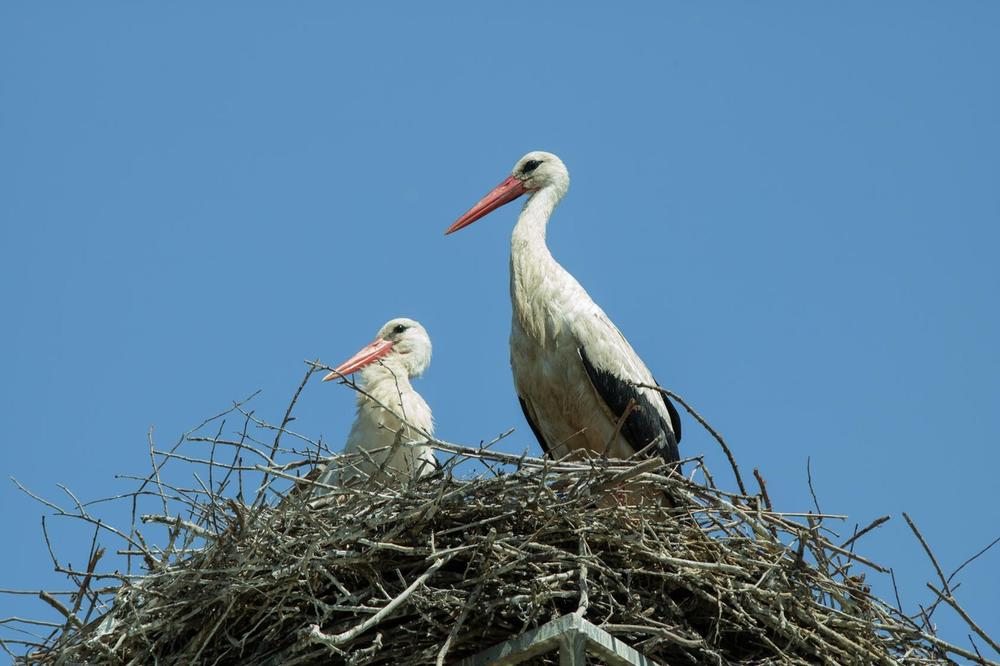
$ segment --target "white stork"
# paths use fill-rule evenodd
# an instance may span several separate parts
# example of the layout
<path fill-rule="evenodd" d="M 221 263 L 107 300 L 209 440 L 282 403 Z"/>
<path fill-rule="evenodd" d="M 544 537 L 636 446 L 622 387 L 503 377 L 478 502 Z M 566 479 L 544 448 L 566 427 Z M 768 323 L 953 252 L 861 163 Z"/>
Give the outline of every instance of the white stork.
<path fill-rule="evenodd" d="M 569 174 L 563 162 L 554 154 L 538 151 L 527 154 L 518 161 L 508 177 L 446 230 L 449 235 L 524 194 L 529 194 L 511 237 L 510 284 L 513 314 L 510 342 L 512 368 L 515 386 L 524 415 L 545 453 L 556 459 L 580 449 L 615 458 L 627 458 L 651 444 L 669 462 L 677 461 L 681 427 L 677 411 L 664 394 L 637 384 L 655 385 L 652 374 L 614 324 L 574 278 L 552 256 L 544 239 L 549 218 L 569 188 Z M 623 422 L 621 418 L 632 404 L 632 410 Z"/>
<path fill-rule="evenodd" d="M 410 444 L 433 433 L 432 413 L 427 403 L 412 387 L 410 380 L 422 374 L 431 362 L 431 342 L 424 327 L 412 319 L 398 318 L 385 323 L 373 341 L 324 377 L 323 381 L 341 378 L 360 370 L 363 385 L 357 401 L 357 415 L 348 437 L 344 452 L 348 454 L 363 452 L 348 470 L 330 463 L 317 479 L 321 484 L 336 485 L 358 476 L 373 477 L 383 483 L 396 483 L 414 476 L 429 474 L 437 468 L 434 453 L 430 446 Z M 314 496 L 326 495 L 326 489 L 317 488 Z M 399 417 L 414 427 L 405 426 Z"/>

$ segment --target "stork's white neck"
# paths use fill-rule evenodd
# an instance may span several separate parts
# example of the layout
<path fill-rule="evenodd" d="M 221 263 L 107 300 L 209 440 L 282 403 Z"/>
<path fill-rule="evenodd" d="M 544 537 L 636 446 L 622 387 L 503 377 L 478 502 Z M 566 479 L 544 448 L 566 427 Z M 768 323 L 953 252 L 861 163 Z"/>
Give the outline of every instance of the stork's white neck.
<path fill-rule="evenodd" d="M 365 388 L 370 392 L 378 386 L 383 384 L 405 392 L 413 390 L 410 381 L 410 371 L 400 359 L 392 354 L 385 358 L 364 368 L 361 373 Z"/>
<path fill-rule="evenodd" d="M 537 340 L 545 339 L 547 310 L 559 301 L 566 282 L 574 282 L 573 278 L 554 260 L 546 244 L 546 226 L 563 193 L 555 187 L 545 187 L 533 194 L 524 207 L 512 234 L 510 262 L 510 288 L 515 328 L 519 327 Z"/>
<path fill-rule="evenodd" d="M 525 203 L 512 235 L 512 251 L 516 246 L 539 246 L 544 249 L 547 223 L 563 195 L 554 187 L 548 186 L 532 194 Z M 525 247 L 519 247 L 518 249 L 528 249 Z"/>

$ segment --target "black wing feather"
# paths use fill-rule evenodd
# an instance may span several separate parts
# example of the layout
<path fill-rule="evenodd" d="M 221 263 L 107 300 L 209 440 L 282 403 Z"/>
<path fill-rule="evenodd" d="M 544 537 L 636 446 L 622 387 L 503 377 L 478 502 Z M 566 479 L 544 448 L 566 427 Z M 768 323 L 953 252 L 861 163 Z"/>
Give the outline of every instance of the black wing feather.
<path fill-rule="evenodd" d="M 532 418 L 527 407 L 525 400 L 518 395 L 519 402 L 525 418 L 531 430 L 535 436 L 544 454 L 548 455 L 550 450 L 541 433 L 537 425 Z"/>
<path fill-rule="evenodd" d="M 610 372 L 595 367 L 588 358 L 585 349 L 581 346 L 578 351 L 592 384 L 613 414 L 619 419 L 633 400 L 636 406 L 622 425 L 621 433 L 636 452 L 658 439 L 660 455 L 669 462 L 679 461 L 678 439 L 669 425 L 662 417 L 658 409 L 636 387 Z M 676 411 L 667 399 L 663 396 L 672 421 L 679 424 Z"/>

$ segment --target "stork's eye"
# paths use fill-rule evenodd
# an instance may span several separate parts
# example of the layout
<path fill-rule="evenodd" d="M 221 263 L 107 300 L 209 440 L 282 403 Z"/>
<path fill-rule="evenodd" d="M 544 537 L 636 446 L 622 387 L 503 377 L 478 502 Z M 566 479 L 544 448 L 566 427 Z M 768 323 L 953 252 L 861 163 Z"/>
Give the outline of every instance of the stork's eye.
<path fill-rule="evenodd" d="M 406 325 L 401 324 L 399 324 L 394 327 L 393 332 L 397 334 L 400 334 L 404 333 L 407 329 Z"/>
<path fill-rule="evenodd" d="M 522 169 L 522 173 L 527 174 L 532 172 L 536 169 L 542 164 L 542 160 L 530 160 L 525 163 Z"/>

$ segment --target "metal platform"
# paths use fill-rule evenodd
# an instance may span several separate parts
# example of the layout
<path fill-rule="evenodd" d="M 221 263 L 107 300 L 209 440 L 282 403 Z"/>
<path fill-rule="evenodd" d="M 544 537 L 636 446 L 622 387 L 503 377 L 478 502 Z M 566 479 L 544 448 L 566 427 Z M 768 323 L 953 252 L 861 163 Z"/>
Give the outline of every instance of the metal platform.
<path fill-rule="evenodd" d="M 610 666 L 659 666 L 655 662 L 615 637 L 575 614 L 563 616 L 540 627 L 478 653 L 459 662 L 460 666 L 482 666 L 488 664 L 504 665 L 517 664 L 526 660 L 559 649 L 560 666 L 585 666 L 588 652 Z"/>

